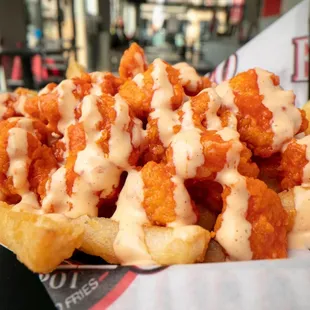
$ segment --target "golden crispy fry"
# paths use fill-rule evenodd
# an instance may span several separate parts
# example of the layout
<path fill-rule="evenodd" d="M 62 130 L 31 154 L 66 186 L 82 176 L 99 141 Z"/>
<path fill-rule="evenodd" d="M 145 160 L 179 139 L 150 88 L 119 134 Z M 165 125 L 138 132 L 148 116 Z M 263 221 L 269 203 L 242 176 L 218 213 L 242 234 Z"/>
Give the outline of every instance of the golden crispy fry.
<path fill-rule="evenodd" d="M 10 210 L 7 204 L 0 202 L 0 242 L 6 246 L 16 254 L 18 259 L 34 272 L 43 273 L 47 273 L 53 271 L 63 260 L 72 256 L 73 251 L 81 245 L 83 233 L 83 227 L 73 225 L 63 216 L 60 221 L 57 216 L 57 221 L 45 216 L 30 213 L 16 212 Z"/>
<path fill-rule="evenodd" d="M 188 226 L 177 228 L 156 227 L 154 226 L 150 227 L 144 226 L 145 237 L 145 241 L 152 259 L 160 265 L 181 264 L 188 264 L 203 261 L 210 239 L 210 233 L 199 226 Z M 84 216 L 73 221 L 83 226 L 85 230 L 84 235 L 83 242 L 80 249 L 85 253 L 101 257 L 110 263 L 115 264 L 119 262 L 114 252 L 113 245 L 114 240 L 118 232 L 118 223 L 110 219 L 100 218 L 91 218 Z"/>
<path fill-rule="evenodd" d="M 72 221 L 84 227 L 84 232 L 83 241 L 81 245 L 80 250 L 88 254 L 101 257 L 111 264 L 117 264 L 118 260 L 114 252 L 113 246 L 113 242 L 116 237 L 118 230 L 118 224 L 114 221 L 104 218 L 90 218 L 87 216 L 83 216 Z"/>
<path fill-rule="evenodd" d="M 294 198 L 294 193 L 292 189 L 291 189 L 287 191 L 284 191 L 278 194 L 281 200 L 283 206 L 288 215 L 288 222 L 287 231 L 290 232 L 293 228 L 296 215 L 295 203 Z"/>
<path fill-rule="evenodd" d="M 310 101 L 308 101 L 302 108 L 303 112 L 304 110 L 305 112 L 306 115 L 305 115 L 308 121 L 310 122 Z M 310 133 L 310 126 L 308 126 L 305 132 L 308 136 Z"/>
<path fill-rule="evenodd" d="M 72 55 L 69 59 L 68 66 L 66 73 L 66 77 L 67 79 L 71 79 L 77 77 L 82 77 L 85 72 L 86 74 L 86 71 L 84 67 L 77 62 L 76 61 Z"/>
<path fill-rule="evenodd" d="M 212 239 L 210 242 L 206 253 L 204 262 L 208 263 L 223 262 L 226 260 L 226 256 L 223 249 L 219 243 Z"/>

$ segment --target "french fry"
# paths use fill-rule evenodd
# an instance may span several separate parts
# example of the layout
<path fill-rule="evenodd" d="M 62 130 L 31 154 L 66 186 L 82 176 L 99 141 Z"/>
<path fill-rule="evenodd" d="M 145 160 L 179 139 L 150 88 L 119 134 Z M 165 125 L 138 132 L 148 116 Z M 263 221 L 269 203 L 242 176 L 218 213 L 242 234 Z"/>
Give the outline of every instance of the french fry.
<path fill-rule="evenodd" d="M 291 189 L 287 191 L 284 191 L 278 194 L 281 200 L 282 204 L 288 215 L 288 219 L 289 223 L 287 227 L 288 232 L 290 232 L 293 228 L 296 215 L 295 203 L 294 198 L 294 193 L 292 189 Z"/>
<path fill-rule="evenodd" d="M 145 237 L 145 241 L 149 252 L 153 260 L 160 265 L 181 264 L 188 264 L 203 261 L 210 239 L 210 233 L 204 229 L 198 226 L 188 226 L 177 228 L 158 227 L 152 226 L 144 226 Z M 85 231 L 83 241 L 80 250 L 88 254 L 101 257 L 111 264 L 117 264 L 119 261 L 114 253 L 113 244 L 118 232 L 118 223 L 110 219 L 100 218 L 91 218 L 84 216 L 73 221 L 83 226 Z"/>
<path fill-rule="evenodd" d="M 75 61 L 74 57 L 72 55 L 69 59 L 68 66 L 66 73 L 66 78 L 69 79 L 76 77 L 81 77 L 86 71 L 84 67 Z"/>
<path fill-rule="evenodd" d="M 76 226 L 71 223 L 66 218 L 61 216 L 61 221 L 57 217 L 57 221 L 47 216 L 21 212 L 15 212 L 10 209 L 6 203 L 0 203 L 0 243 L 2 243 L 16 254 L 18 259 L 34 272 L 43 273 L 47 273 L 53 271 L 63 260 L 72 256 L 74 250 L 82 244 L 83 230 L 82 226 Z"/>

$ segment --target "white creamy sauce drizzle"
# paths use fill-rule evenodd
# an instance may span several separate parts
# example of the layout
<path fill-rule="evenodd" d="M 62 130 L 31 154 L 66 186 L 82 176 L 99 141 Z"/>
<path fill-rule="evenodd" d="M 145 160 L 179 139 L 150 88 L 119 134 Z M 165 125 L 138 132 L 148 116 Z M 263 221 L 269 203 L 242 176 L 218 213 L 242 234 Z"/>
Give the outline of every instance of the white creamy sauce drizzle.
<path fill-rule="evenodd" d="M 207 122 L 207 126 L 206 126 L 208 130 L 218 130 L 222 129 L 221 119 L 220 118 L 217 114 L 218 111 L 221 106 L 222 102 L 222 100 L 221 99 L 213 88 L 208 88 L 203 90 L 199 93 L 205 92 L 208 93 L 209 98 L 210 100 L 208 104 L 208 108 L 206 112 L 205 113 Z"/>
<path fill-rule="evenodd" d="M 143 146 L 143 143 L 147 134 L 145 130 L 143 130 L 143 124 L 141 120 L 137 118 L 134 117 L 133 120 L 134 126 L 133 124 L 132 133 L 132 143 L 135 148 L 138 148 Z"/>
<path fill-rule="evenodd" d="M 130 134 L 128 131 L 131 120 L 129 113 L 129 107 L 126 101 L 118 94 L 115 97 L 114 109 L 116 113 L 116 118 L 114 122 L 111 126 L 111 135 L 109 141 L 109 159 L 116 165 L 125 169 L 130 166 L 128 162 L 129 157 L 132 151 L 131 139 Z"/>
<path fill-rule="evenodd" d="M 79 121 L 83 124 L 86 137 L 86 145 L 85 149 L 79 152 L 75 163 L 74 170 L 78 175 L 75 180 L 73 185 L 71 198 L 66 191 L 65 177 L 66 171 L 64 167 L 59 168 L 57 172 L 52 177 L 51 183 L 47 191 L 47 195 L 43 202 L 47 209 L 52 205 L 57 213 L 63 213 L 70 217 L 77 217 L 86 214 L 92 216 L 96 216 L 98 212 L 97 205 L 99 201 L 99 196 L 94 193 L 102 191 L 101 196 L 105 197 L 111 193 L 114 187 L 118 185 L 121 170 L 114 165 L 103 152 L 96 142 L 99 140 L 101 133 L 97 128 L 98 123 L 103 119 L 97 107 L 97 97 L 93 95 L 89 95 L 84 97 L 82 104 L 82 114 Z M 74 207 L 69 211 L 69 203 Z M 59 186 L 64 188 L 61 192 Z"/>
<path fill-rule="evenodd" d="M 191 202 L 191 198 L 184 184 L 184 180 L 181 177 L 177 176 L 173 176 L 171 179 L 175 186 L 174 193 L 174 198 L 176 205 L 175 210 L 174 210 L 176 214 L 176 218 L 174 221 L 167 224 L 168 227 L 175 227 L 189 225 L 193 224 L 197 222 L 197 217 L 194 211 L 193 210 Z"/>
<path fill-rule="evenodd" d="M 1 93 L 0 96 L 0 120 L 2 119 L 4 115 L 7 111 L 7 106 L 5 104 L 6 101 L 9 100 L 9 96 L 11 96 L 7 93 Z"/>
<path fill-rule="evenodd" d="M 149 115 L 153 119 L 157 119 L 157 123 L 159 134 L 160 140 L 166 148 L 169 144 L 173 135 L 173 127 L 177 124 L 178 118 L 177 113 L 171 110 L 171 99 L 174 95 L 173 88 L 169 80 L 166 68 L 167 67 L 165 63 L 159 59 L 153 61 L 154 69 L 152 73 L 152 77 L 154 82 L 153 88 L 154 90 L 153 97 L 151 102 L 151 106 L 154 111 Z"/>
<path fill-rule="evenodd" d="M 144 84 L 144 75 L 141 73 L 140 73 L 136 75 L 135 76 L 133 79 L 134 83 L 135 82 L 139 88 L 143 88 Z"/>
<path fill-rule="evenodd" d="M 143 226 L 144 225 L 149 223 L 146 213 L 142 205 L 144 198 L 144 184 L 142 178 L 141 173 L 135 170 L 131 170 L 128 174 L 125 184 L 119 196 L 117 204 L 117 208 L 112 218 L 119 223 L 119 230 L 113 245 L 115 253 L 122 264 L 129 265 L 156 265 L 149 253 L 145 241 L 145 236 Z"/>
<path fill-rule="evenodd" d="M 28 174 L 29 163 L 28 152 L 28 142 L 27 131 L 23 128 L 15 128 L 17 127 L 9 129 L 8 143 L 6 151 L 9 157 L 9 167 L 7 173 L 7 177 L 12 177 L 13 184 L 16 189 L 17 194 L 21 195 L 21 202 L 15 205 L 14 209 L 19 210 L 22 205 L 26 205 L 30 208 L 38 208 L 38 203 L 36 195 L 32 192 L 29 191 Z"/>
<path fill-rule="evenodd" d="M 237 170 L 240 158 L 240 153 L 242 149 L 242 145 L 238 140 L 234 140 L 231 148 L 227 154 L 226 164 L 222 171 L 217 174 L 216 181 L 220 183 L 223 187 L 227 186 L 231 189 L 231 193 L 227 196 L 226 201 L 227 207 L 223 215 L 223 219 L 220 228 L 216 234 L 216 239 L 224 248 L 229 255 L 231 259 L 238 260 L 250 260 L 252 257 L 252 253 L 249 238 L 251 234 L 251 224 L 245 219 L 248 206 L 249 195 L 246 184 L 246 178 L 239 174 L 238 170 Z M 225 128 L 218 133 L 222 138 L 223 140 L 228 141 L 239 136 L 237 132 L 229 128 Z"/>
<path fill-rule="evenodd" d="M 302 186 L 295 186 L 293 190 L 296 213 L 296 216 L 294 220 L 294 225 L 292 231 L 288 235 L 288 249 L 310 249 L 310 187 Z"/>
<path fill-rule="evenodd" d="M 201 130 L 195 127 L 192 119 L 193 115 L 190 100 L 182 106 L 183 115 L 181 131 L 172 137 L 171 145 L 173 152 L 173 162 L 176 169 L 176 174 L 180 176 L 184 179 L 193 178 L 196 174 L 197 168 L 204 164 L 204 158 L 203 149 L 202 145 L 200 141 L 201 135 Z"/>
<path fill-rule="evenodd" d="M 39 214 L 43 214 L 41 209 L 40 208 L 40 204 L 39 206 L 38 200 L 34 192 L 29 191 L 22 195 L 22 198 L 20 202 L 13 206 L 11 210 L 17 212 L 27 212 Z"/>
<path fill-rule="evenodd" d="M 60 120 L 59 120 L 57 128 L 62 134 L 65 134 L 66 130 L 70 125 L 75 123 L 75 107 L 77 106 L 78 102 L 73 93 L 73 92 L 76 88 L 76 87 L 72 80 L 64 80 L 56 87 L 54 91 L 57 92 L 59 96 L 58 101 L 58 108 L 60 116 Z"/>
<path fill-rule="evenodd" d="M 235 100 L 235 96 L 230 86 L 229 81 L 225 81 L 215 87 L 216 93 L 221 97 L 223 105 L 226 107 L 235 114 L 237 114 L 239 110 L 237 106 L 234 101 Z"/>
<path fill-rule="evenodd" d="M 309 162 L 304 166 L 303 171 L 303 183 L 309 185 L 310 185 L 310 136 L 306 136 L 300 139 L 296 139 L 296 142 L 301 145 L 304 145 L 306 148 L 306 160 Z"/>
<path fill-rule="evenodd" d="M 102 90 L 101 85 L 104 81 L 104 76 L 105 78 L 106 73 L 102 72 L 94 72 L 90 74 L 92 81 L 92 87 L 90 90 L 90 94 L 93 95 L 100 96 L 103 94 Z"/>
<path fill-rule="evenodd" d="M 50 88 L 49 90 L 49 85 L 46 86 L 41 90 L 38 92 L 38 96 L 45 95 L 51 92 Z"/>
<path fill-rule="evenodd" d="M 300 112 L 294 105 L 294 95 L 293 91 L 285 91 L 279 86 L 274 85 L 271 79 L 271 73 L 261 69 L 257 68 L 255 69 L 257 76 L 257 82 L 259 89 L 260 94 L 264 96 L 263 104 L 268 110 L 272 112 L 273 116 L 271 123 L 272 130 L 274 134 L 273 143 L 273 148 L 276 150 L 280 150 L 282 144 L 292 138 L 298 131 L 301 125 L 301 121 L 302 121 Z"/>
<path fill-rule="evenodd" d="M 64 214 L 70 210 L 69 202 L 70 198 L 67 194 L 66 177 L 66 170 L 64 166 L 61 166 L 57 171 L 53 173 L 50 180 L 46 184 L 46 195 L 42 202 L 42 211 L 46 213 L 52 213 L 50 212 L 60 213 L 64 213 Z"/>
<path fill-rule="evenodd" d="M 25 187 L 28 187 L 28 182 L 27 178 L 28 174 L 28 165 L 29 161 L 28 156 L 28 146 L 27 131 L 21 128 L 12 128 L 8 132 L 9 134 L 8 138 L 7 153 L 9 157 L 10 163 L 9 168 L 7 172 L 7 176 L 12 178 L 13 184 L 16 189 L 22 193 L 24 192 Z"/>
<path fill-rule="evenodd" d="M 16 112 L 25 116 L 29 116 L 28 115 L 25 111 L 24 107 L 28 97 L 26 95 L 23 95 L 19 96 L 14 104 L 14 109 Z"/>
<path fill-rule="evenodd" d="M 92 95 L 101 96 L 103 94 L 100 84 L 92 83 L 92 87 L 90 91 L 91 96 Z"/>
<path fill-rule="evenodd" d="M 73 92 L 76 88 L 76 87 L 72 80 L 64 80 L 52 91 L 58 93 L 59 98 L 58 99 L 58 108 L 60 116 L 60 120 L 58 122 L 57 127 L 60 133 L 64 134 L 63 141 L 66 147 L 65 149 L 64 158 L 66 158 L 68 154 L 69 148 L 68 127 L 71 125 L 76 123 L 75 116 L 75 112 L 74 114 L 75 109 L 80 102 L 75 98 Z"/>
<path fill-rule="evenodd" d="M 17 122 L 16 126 L 25 130 L 31 133 L 35 133 L 34 132 L 33 122 L 32 119 L 26 118 L 18 118 L 18 122 Z"/>
<path fill-rule="evenodd" d="M 85 180 L 85 182 L 91 185 L 93 191 L 102 191 L 101 197 L 104 198 L 112 192 L 113 188 L 118 185 L 121 170 L 114 165 L 109 159 L 107 154 L 104 154 L 101 148 L 97 145 L 96 141 L 98 141 L 102 133 L 97 128 L 97 124 L 103 119 L 97 107 L 97 98 L 91 95 L 84 98 L 82 108 L 82 115 L 79 121 L 83 122 L 84 129 L 86 136 L 86 148 L 78 153 L 78 154 L 74 170 L 78 174 Z"/>
<path fill-rule="evenodd" d="M 179 78 L 183 87 L 184 85 L 188 90 L 193 92 L 197 91 L 197 90 L 202 83 L 202 79 L 201 78 L 197 73 L 195 69 L 186 63 L 184 62 L 180 62 L 182 63 L 178 63 L 173 66 L 175 69 L 179 70 L 180 73 Z"/>

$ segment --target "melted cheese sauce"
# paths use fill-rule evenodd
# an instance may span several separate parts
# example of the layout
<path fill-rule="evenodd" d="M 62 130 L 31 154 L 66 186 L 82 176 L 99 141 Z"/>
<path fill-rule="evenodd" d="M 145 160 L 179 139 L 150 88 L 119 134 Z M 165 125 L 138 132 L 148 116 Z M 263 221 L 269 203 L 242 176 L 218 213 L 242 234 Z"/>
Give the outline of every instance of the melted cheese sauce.
<path fill-rule="evenodd" d="M 189 91 L 194 92 L 198 89 L 202 82 L 201 78 L 197 73 L 195 69 L 186 63 L 184 62 L 180 62 L 182 63 L 178 63 L 173 66 L 175 69 L 179 70 L 180 73 L 179 78 L 181 82 L 182 85 L 186 87 Z"/>
<path fill-rule="evenodd" d="M 292 138 L 298 131 L 301 125 L 301 115 L 298 109 L 294 106 L 294 102 L 295 98 L 293 91 L 285 91 L 279 86 L 274 86 L 274 85 L 271 79 L 271 73 L 261 69 L 257 68 L 255 69 L 257 76 L 257 81 L 260 93 L 260 94 L 264 96 L 263 102 L 262 102 L 265 107 L 272 112 L 273 118 L 271 123 L 271 127 L 274 134 L 273 143 L 273 147 L 275 150 L 279 150 L 283 143 Z"/>
<path fill-rule="evenodd" d="M 306 146 L 306 158 L 308 162 L 304 167 L 303 170 L 303 183 L 306 184 L 310 185 L 310 136 L 306 136 L 304 137 L 295 141 L 298 143 L 298 144 Z"/>
<path fill-rule="evenodd" d="M 223 215 L 223 220 L 219 229 L 216 234 L 216 240 L 223 246 L 225 250 L 233 260 L 250 260 L 252 257 L 252 253 L 249 238 L 251 234 L 252 225 L 245 219 L 248 206 L 249 195 L 246 184 L 246 179 L 244 176 L 240 175 L 237 169 L 240 158 L 240 153 L 242 149 L 242 145 L 238 140 L 234 140 L 231 148 L 227 154 L 227 162 L 223 170 L 217 174 L 216 181 L 220 183 L 223 187 L 229 187 L 231 191 L 226 200 L 227 207 Z M 217 133 L 226 141 L 239 137 L 239 134 L 235 131 L 229 128 L 225 128 Z"/>
<path fill-rule="evenodd" d="M 295 208 L 297 212 L 294 222 L 293 230 L 288 234 L 288 245 L 289 249 L 310 249 L 310 187 L 300 186 L 294 186 L 294 194 Z"/>
<path fill-rule="evenodd" d="M 141 174 L 135 170 L 131 170 L 128 174 L 125 184 L 120 194 L 117 204 L 117 208 L 112 218 L 119 223 L 119 230 L 113 245 L 115 253 L 122 264 L 127 265 L 156 265 L 149 253 L 145 241 L 145 237 L 143 225 L 150 224 L 142 204 L 144 197 L 144 185 Z"/>

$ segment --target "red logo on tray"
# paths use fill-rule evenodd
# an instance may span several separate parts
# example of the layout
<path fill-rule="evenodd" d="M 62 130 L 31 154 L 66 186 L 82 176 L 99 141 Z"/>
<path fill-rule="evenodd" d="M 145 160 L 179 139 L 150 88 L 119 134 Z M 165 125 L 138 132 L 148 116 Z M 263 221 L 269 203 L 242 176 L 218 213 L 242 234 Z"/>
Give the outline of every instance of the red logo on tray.
<path fill-rule="evenodd" d="M 308 36 L 304 36 L 302 37 L 298 37 L 293 39 L 292 42 L 294 46 L 294 72 L 292 76 L 292 81 L 295 82 L 304 82 L 308 81 L 309 67 L 309 41 Z"/>
<path fill-rule="evenodd" d="M 134 266 L 130 267 L 110 266 L 96 269 L 96 266 L 81 266 L 75 267 L 55 270 L 52 274 L 40 275 L 40 279 L 45 286 L 55 304 L 56 308 L 60 310 L 71 309 L 75 310 L 86 309 L 99 310 L 108 308 L 113 303 L 128 289 L 137 276 L 155 274 L 168 267 L 154 267 L 142 268 Z"/>
<path fill-rule="evenodd" d="M 215 84 L 219 84 L 222 82 L 230 79 L 235 76 L 236 72 L 237 72 L 238 58 L 237 54 L 232 54 L 228 59 L 216 67 L 215 69 L 212 73 L 207 75 L 210 79 L 211 81 L 217 83 Z"/>

